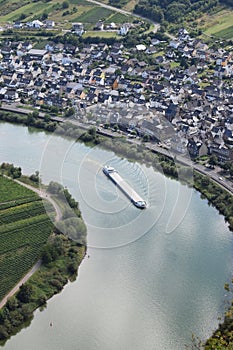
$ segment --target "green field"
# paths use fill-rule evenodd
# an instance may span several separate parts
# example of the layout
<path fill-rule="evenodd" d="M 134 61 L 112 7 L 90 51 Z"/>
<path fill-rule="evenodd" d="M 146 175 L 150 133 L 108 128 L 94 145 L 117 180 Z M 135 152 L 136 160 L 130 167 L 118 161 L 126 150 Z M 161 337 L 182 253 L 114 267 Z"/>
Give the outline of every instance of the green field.
<path fill-rule="evenodd" d="M 45 10 L 48 12 L 50 12 L 53 5 L 49 5 L 45 3 L 39 3 L 41 2 L 37 3 L 30 3 L 17 9 L 18 10 L 13 11 L 6 15 L 1 17 L 1 21 L 5 21 L 3 22 L 10 21 L 17 21 L 22 13 L 27 17 L 27 20 L 34 18 L 35 14 L 39 15 L 39 14 L 44 12 Z"/>
<path fill-rule="evenodd" d="M 81 15 L 75 18 L 75 21 L 79 22 L 88 23 L 92 23 L 94 24 L 100 20 L 104 20 L 110 16 L 112 13 L 113 15 L 113 11 L 99 6 L 96 6 L 94 7 Z"/>
<path fill-rule="evenodd" d="M 84 38 L 88 37 L 97 38 L 95 37 L 104 38 L 120 38 L 120 37 L 115 30 L 114 32 L 112 31 L 88 31 L 86 32 L 85 32 L 83 36 Z"/>
<path fill-rule="evenodd" d="M 64 0 L 52 0 L 48 2 L 41 0 L 35 2 L 31 1 L 23 0 L 19 2 L 15 2 L 14 0 L 0 0 L 0 23 L 12 22 L 19 20 L 26 22 L 35 19 L 41 20 L 41 15 L 46 14 L 48 19 L 54 20 L 57 25 L 63 27 L 67 27 L 67 23 L 71 24 L 73 22 L 92 23 L 94 24 L 100 20 L 103 20 L 108 23 L 112 22 L 121 23 L 127 21 L 132 21 L 133 17 L 123 15 L 89 2 L 85 0 L 67 0 L 68 7 L 64 8 L 63 6 Z M 112 15 L 113 19 L 109 19 Z"/>
<path fill-rule="evenodd" d="M 206 16 L 202 19 L 200 23 L 203 30 L 206 35 L 212 35 L 216 37 L 216 38 L 225 39 L 233 39 L 233 10 L 223 10 L 218 12 L 212 16 Z"/>
<path fill-rule="evenodd" d="M 120 13 L 114 13 L 110 16 L 109 16 L 105 22 L 106 23 L 112 23 L 110 22 L 117 23 L 123 23 L 132 22 L 134 18 L 132 17 L 134 16 L 130 16 Z"/>
<path fill-rule="evenodd" d="M 27 273 L 40 256 L 41 249 L 46 242 L 52 231 L 53 225 L 46 213 L 54 210 L 50 204 L 46 204 L 46 210 L 41 199 L 35 193 L 28 189 L 7 178 L 1 176 L 0 179 L 0 238 L 1 242 L 0 247 L 0 300 L 5 296 L 8 291 L 12 289 L 17 282 Z"/>

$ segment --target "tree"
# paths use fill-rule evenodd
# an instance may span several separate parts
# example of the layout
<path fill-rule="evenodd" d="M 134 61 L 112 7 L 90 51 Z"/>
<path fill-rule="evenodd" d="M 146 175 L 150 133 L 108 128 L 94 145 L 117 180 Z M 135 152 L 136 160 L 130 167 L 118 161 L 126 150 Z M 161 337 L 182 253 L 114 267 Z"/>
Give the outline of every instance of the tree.
<path fill-rule="evenodd" d="M 69 4 L 68 1 L 63 1 L 62 5 L 62 9 L 68 9 L 69 8 Z"/>
<path fill-rule="evenodd" d="M 27 284 L 23 284 L 20 288 L 20 289 L 17 295 L 17 299 L 22 302 L 24 303 L 28 303 L 31 299 L 33 294 L 33 287 L 31 285 Z"/>
<path fill-rule="evenodd" d="M 31 315 L 32 317 L 32 312 L 31 308 L 29 304 L 24 304 L 21 309 L 21 313 L 24 319 L 25 320 L 27 320 Z"/>
<path fill-rule="evenodd" d="M 232 166 L 229 171 L 230 176 L 233 177 L 233 166 Z"/>
<path fill-rule="evenodd" d="M 144 142 L 148 142 L 150 139 L 149 135 L 145 134 L 144 136 L 143 134 L 143 140 Z"/>
<path fill-rule="evenodd" d="M 0 340 L 3 340 L 9 337 L 9 333 L 7 331 L 6 327 L 3 326 L 5 325 L 0 325 Z"/>
<path fill-rule="evenodd" d="M 48 192 L 50 192 L 50 193 L 58 195 L 63 189 L 63 186 L 56 182 L 52 181 L 49 184 L 48 188 Z"/>
<path fill-rule="evenodd" d="M 39 171 L 36 171 L 34 175 L 33 173 L 29 178 L 30 180 L 36 183 L 39 183 Z"/>
<path fill-rule="evenodd" d="M 41 14 L 41 20 L 43 21 L 47 19 L 48 18 L 48 14 L 46 12 L 43 12 L 42 16 Z"/>
<path fill-rule="evenodd" d="M 44 116 L 44 120 L 46 123 L 50 122 L 51 118 L 52 117 L 48 114 L 45 114 Z"/>
<path fill-rule="evenodd" d="M 46 296 L 47 295 L 43 294 L 39 296 L 38 301 L 39 305 L 45 305 L 47 300 Z"/>
<path fill-rule="evenodd" d="M 59 254 L 58 250 L 57 250 L 55 245 L 53 243 L 49 243 L 45 245 L 42 251 L 41 258 L 42 258 L 42 262 L 46 265 L 53 261 L 54 261 L 58 258 Z"/>
<path fill-rule="evenodd" d="M 65 117 L 70 117 L 74 115 L 75 113 L 75 108 L 72 107 L 70 108 L 69 109 L 65 111 Z"/>
<path fill-rule="evenodd" d="M 51 113 L 55 114 L 59 113 L 59 108 L 56 106 L 51 106 L 50 109 Z"/>
<path fill-rule="evenodd" d="M 77 272 L 78 266 L 77 262 L 76 261 L 72 261 L 67 267 L 68 272 L 73 275 L 74 274 Z"/>
<path fill-rule="evenodd" d="M 96 136 L 96 128 L 95 127 L 91 127 L 92 128 L 89 128 L 88 132 L 94 139 Z"/>
<path fill-rule="evenodd" d="M 218 163 L 218 159 L 216 155 L 211 155 L 209 159 L 209 164 L 214 166 L 215 165 L 219 164 Z"/>
<path fill-rule="evenodd" d="M 33 118 L 38 118 L 39 117 L 39 113 L 36 109 L 36 111 L 33 111 L 32 114 Z"/>
<path fill-rule="evenodd" d="M 26 125 L 31 126 L 29 125 L 34 125 L 35 123 L 35 117 L 34 119 L 33 114 L 29 113 L 31 114 L 28 114 L 26 122 Z"/>
<path fill-rule="evenodd" d="M 20 178 L 22 174 L 21 168 L 19 167 L 12 167 L 10 170 L 10 175 L 13 179 L 18 178 Z"/>
<path fill-rule="evenodd" d="M 226 172 L 230 171 L 231 167 L 232 169 L 232 164 L 229 160 L 228 162 L 225 162 L 222 166 L 222 167 Z"/>
<path fill-rule="evenodd" d="M 18 306 L 18 301 L 15 296 L 12 296 L 12 297 L 8 299 L 6 306 L 9 310 L 15 310 Z"/>

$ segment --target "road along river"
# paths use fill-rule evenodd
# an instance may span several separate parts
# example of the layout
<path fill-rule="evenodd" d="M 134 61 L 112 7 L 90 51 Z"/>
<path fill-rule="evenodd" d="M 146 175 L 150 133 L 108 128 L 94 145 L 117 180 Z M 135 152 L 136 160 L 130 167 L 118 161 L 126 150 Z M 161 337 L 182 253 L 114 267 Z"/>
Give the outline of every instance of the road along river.
<path fill-rule="evenodd" d="M 0 162 L 10 162 L 22 167 L 23 173 L 30 174 L 39 169 L 44 182 L 55 180 L 68 187 L 74 197 L 79 201 L 83 216 L 88 228 L 88 253 L 80 268 L 77 280 L 73 283 L 69 283 L 60 294 L 52 298 L 42 312 L 38 310 L 30 326 L 11 338 L 4 346 L 4 350 L 60 350 L 129 350 L 183 350 L 186 344 L 190 344 L 192 332 L 202 338 L 207 338 L 218 324 L 218 317 L 223 315 L 226 298 L 223 284 L 231 279 L 232 267 L 232 237 L 222 216 L 193 190 L 182 185 L 145 166 L 130 162 L 98 147 L 90 148 L 80 143 L 60 137 L 28 129 L 23 126 L 0 123 Z M 102 167 L 105 163 L 114 166 L 125 180 L 150 204 L 146 210 L 140 210 L 133 206 L 120 190 L 102 173 Z"/>

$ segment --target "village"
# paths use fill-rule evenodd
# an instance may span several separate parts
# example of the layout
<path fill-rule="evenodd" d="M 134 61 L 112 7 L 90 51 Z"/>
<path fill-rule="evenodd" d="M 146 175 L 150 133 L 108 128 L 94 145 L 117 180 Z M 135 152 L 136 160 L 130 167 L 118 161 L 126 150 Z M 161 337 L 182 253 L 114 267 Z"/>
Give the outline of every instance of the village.
<path fill-rule="evenodd" d="M 182 28 L 175 36 L 166 41 L 151 37 L 148 43 L 138 41 L 136 45 L 131 48 L 124 46 L 124 40 L 116 41 L 111 44 L 103 43 L 88 43 L 76 45 L 53 42 L 48 42 L 43 49 L 35 49 L 32 41 L 2 41 L 0 48 L 0 100 L 2 104 L 14 104 L 18 106 L 32 106 L 39 110 L 44 106 L 52 107 L 60 113 L 70 110 L 80 122 L 89 123 L 98 127 L 112 128 L 124 131 L 133 137 L 140 137 L 160 144 L 178 154 L 184 155 L 188 152 L 192 158 L 215 154 L 220 162 L 233 161 L 233 89 L 232 85 L 233 67 L 233 55 L 230 48 L 223 48 L 220 42 L 211 48 L 204 42 L 189 35 L 188 31 Z M 72 32 L 81 37 L 84 30 L 82 23 L 72 23 Z M 122 37 L 126 37 L 130 31 L 130 26 L 124 23 L 120 28 Z"/>

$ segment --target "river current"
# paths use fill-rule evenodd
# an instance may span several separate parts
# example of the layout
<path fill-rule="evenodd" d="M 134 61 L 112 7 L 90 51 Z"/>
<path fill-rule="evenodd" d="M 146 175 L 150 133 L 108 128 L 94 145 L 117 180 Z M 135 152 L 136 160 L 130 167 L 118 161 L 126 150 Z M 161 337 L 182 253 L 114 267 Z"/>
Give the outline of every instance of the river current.
<path fill-rule="evenodd" d="M 0 162 L 10 162 L 22 167 L 23 173 L 30 174 L 39 169 L 43 182 L 47 183 L 51 180 L 58 181 L 68 188 L 74 197 L 79 201 L 82 214 L 88 229 L 88 248 L 87 255 L 80 267 L 77 280 L 67 285 L 62 292 L 48 301 L 47 308 L 42 311 L 37 310 L 29 327 L 23 329 L 3 346 L 5 350 L 85 350 L 181 350 L 190 344 L 192 333 L 203 339 L 207 338 L 218 325 L 218 317 L 222 316 L 227 298 L 224 289 L 224 283 L 231 279 L 232 267 L 232 235 L 229 231 L 223 217 L 201 197 L 198 192 L 164 176 L 149 167 L 128 161 L 98 147 L 90 148 L 81 143 L 57 136 L 35 131 L 23 126 L 0 123 Z M 102 167 L 105 163 L 115 167 L 121 175 L 150 204 L 146 210 L 140 210 L 134 207 L 124 195 L 102 174 Z"/>

